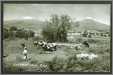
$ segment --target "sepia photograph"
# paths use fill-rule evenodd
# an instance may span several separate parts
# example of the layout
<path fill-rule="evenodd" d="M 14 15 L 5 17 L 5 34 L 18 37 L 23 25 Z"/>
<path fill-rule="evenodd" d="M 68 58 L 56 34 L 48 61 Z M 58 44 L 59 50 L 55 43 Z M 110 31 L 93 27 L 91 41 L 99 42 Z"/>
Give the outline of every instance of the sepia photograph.
<path fill-rule="evenodd" d="M 110 3 L 100 4 L 92 4 L 88 3 L 84 4 L 80 4 L 74 3 L 65 3 L 58 3 L 54 4 L 50 3 L 16 3 L 3 3 L 3 50 L 2 65 L 3 73 L 56 73 L 65 73 L 67 72 L 72 73 L 70 72 L 77 73 L 101 73 L 99 72 L 105 73 L 109 73 L 111 72 L 112 62 L 111 64 L 112 59 L 111 55 L 112 51 L 111 46 L 111 5 Z"/>

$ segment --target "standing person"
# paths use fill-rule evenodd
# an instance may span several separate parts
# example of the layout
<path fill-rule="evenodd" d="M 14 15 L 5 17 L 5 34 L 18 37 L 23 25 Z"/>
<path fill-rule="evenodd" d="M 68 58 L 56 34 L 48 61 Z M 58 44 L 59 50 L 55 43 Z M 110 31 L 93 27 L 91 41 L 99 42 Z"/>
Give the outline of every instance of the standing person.
<path fill-rule="evenodd" d="M 27 47 L 24 47 L 23 56 L 24 54 L 24 59 L 27 60 L 28 58 L 28 52 Z"/>

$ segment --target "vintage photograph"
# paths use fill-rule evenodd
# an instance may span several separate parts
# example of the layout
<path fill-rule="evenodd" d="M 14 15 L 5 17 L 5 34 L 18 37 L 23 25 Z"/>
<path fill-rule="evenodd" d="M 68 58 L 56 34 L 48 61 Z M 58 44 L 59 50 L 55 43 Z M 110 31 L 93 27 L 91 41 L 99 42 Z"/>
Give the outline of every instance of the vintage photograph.
<path fill-rule="evenodd" d="M 93 72 L 111 72 L 111 40 L 111 4 L 51 4 L 39 4 L 41 3 L 33 4 L 17 4 L 11 3 L 13 4 L 4 3 L 3 6 L 3 72 L 6 73 L 12 73 L 16 72 L 20 73 L 25 72 L 39 72 L 43 73 L 54 72 L 52 73 L 61 72 Z"/>

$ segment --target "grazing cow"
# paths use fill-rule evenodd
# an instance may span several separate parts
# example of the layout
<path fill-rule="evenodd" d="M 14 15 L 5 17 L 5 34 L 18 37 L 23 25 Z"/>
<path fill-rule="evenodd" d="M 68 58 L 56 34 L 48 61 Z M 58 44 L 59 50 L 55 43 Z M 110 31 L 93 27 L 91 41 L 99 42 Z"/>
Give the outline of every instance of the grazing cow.
<path fill-rule="evenodd" d="M 76 46 L 75 47 L 76 50 L 80 50 L 82 48 L 81 45 L 83 44 L 79 44 Z"/>
<path fill-rule="evenodd" d="M 48 43 L 47 45 L 47 49 L 50 50 L 55 51 L 56 49 L 56 44 L 54 43 Z"/>
<path fill-rule="evenodd" d="M 8 54 L 2 56 L 4 57 L 4 58 L 8 56 Z"/>
<path fill-rule="evenodd" d="M 35 47 L 36 46 L 38 45 L 38 41 L 34 41 L 33 43 Z"/>
<path fill-rule="evenodd" d="M 41 47 L 45 47 L 46 43 L 47 42 L 41 41 L 38 42 L 38 43 Z"/>
<path fill-rule="evenodd" d="M 88 42 L 86 41 L 84 41 L 83 44 L 87 47 L 89 48 L 90 46 Z"/>
<path fill-rule="evenodd" d="M 94 59 L 92 58 L 97 58 L 98 56 L 98 55 L 91 53 L 89 57 L 90 60 Z"/>

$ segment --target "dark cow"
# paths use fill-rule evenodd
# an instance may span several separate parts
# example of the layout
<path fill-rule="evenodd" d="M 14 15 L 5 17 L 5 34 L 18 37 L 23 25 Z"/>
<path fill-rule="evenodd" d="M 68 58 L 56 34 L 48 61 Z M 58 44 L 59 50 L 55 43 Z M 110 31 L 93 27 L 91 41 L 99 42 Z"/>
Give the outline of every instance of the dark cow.
<path fill-rule="evenodd" d="M 25 43 L 21 43 L 22 48 L 24 48 L 25 47 Z"/>
<path fill-rule="evenodd" d="M 8 54 L 2 56 L 5 57 L 3 58 L 8 57 Z"/>
<path fill-rule="evenodd" d="M 83 44 L 87 47 L 89 48 L 90 46 L 88 42 L 86 41 L 84 41 Z"/>

